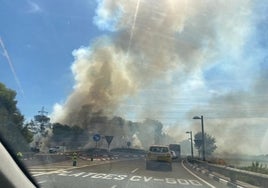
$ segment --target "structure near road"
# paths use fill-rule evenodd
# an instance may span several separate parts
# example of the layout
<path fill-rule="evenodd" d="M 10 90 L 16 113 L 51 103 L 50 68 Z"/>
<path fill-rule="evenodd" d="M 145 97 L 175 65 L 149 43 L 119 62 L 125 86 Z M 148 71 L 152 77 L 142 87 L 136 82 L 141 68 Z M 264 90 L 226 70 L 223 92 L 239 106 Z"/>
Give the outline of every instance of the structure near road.
<path fill-rule="evenodd" d="M 172 151 L 174 151 L 176 156 L 174 156 L 174 159 L 177 160 L 181 160 L 181 148 L 179 144 L 169 144 L 169 149 Z"/>
<path fill-rule="evenodd" d="M 30 143 L 31 149 L 34 151 L 38 152 L 44 148 L 46 140 L 50 133 L 52 129 L 52 125 L 50 122 L 50 118 L 47 116 L 48 112 L 44 110 L 46 109 L 43 106 L 39 112 L 38 110 L 38 114 L 34 116 L 34 120 L 30 120 L 32 121 L 29 123 L 27 123 L 27 126 L 28 130 L 32 132 L 34 136 L 33 142 Z"/>

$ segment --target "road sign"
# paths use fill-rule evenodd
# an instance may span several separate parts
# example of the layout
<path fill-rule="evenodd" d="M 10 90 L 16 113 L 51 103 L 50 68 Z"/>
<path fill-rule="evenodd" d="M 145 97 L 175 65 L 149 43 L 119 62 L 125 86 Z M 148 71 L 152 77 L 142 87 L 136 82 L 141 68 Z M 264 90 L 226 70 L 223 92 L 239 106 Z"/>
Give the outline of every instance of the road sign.
<path fill-rule="evenodd" d="M 129 140 L 127 143 L 128 148 L 129 147 L 131 146 L 131 142 Z"/>
<path fill-rule="evenodd" d="M 105 136 L 105 138 L 108 144 L 108 149 L 110 152 L 110 143 L 112 142 L 113 138 L 113 136 Z"/>
<path fill-rule="evenodd" d="M 105 136 L 106 140 L 108 144 L 109 146 L 112 140 L 113 140 L 113 136 Z"/>
<path fill-rule="evenodd" d="M 93 140 L 96 142 L 100 141 L 101 137 L 99 134 L 95 134 L 93 137 Z"/>

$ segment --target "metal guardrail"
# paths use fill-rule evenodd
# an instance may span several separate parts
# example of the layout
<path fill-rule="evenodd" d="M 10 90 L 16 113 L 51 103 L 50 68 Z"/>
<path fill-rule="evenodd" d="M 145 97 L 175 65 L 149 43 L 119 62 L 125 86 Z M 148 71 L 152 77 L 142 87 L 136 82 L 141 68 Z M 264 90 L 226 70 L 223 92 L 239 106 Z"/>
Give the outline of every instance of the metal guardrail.
<path fill-rule="evenodd" d="M 242 170 L 234 168 L 230 166 L 225 166 L 213 164 L 206 162 L 198 160 L 188 158 L 188 162 L 189 162 L 192 164 L 198 165 L 198 167 L 202 167 L 206 169 L 210 172 L 215 172 L 224 176 L 230 178 L 230 181 L 235 184 L 238 181 L 246 182 L 247 183 L 255 186 L 262 187 L 268 187 L 268 175 L 259 173 Z"/>

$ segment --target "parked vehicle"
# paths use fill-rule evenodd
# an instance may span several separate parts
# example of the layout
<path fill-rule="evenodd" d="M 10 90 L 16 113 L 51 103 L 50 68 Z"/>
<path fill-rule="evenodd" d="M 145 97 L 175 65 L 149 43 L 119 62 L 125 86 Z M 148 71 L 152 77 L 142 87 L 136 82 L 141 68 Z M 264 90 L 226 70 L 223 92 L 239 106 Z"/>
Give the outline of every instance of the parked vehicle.
<path fill-rule="evenodd" d="M 64 147 L 62 146 L 57 146 L 49 148 L 49 153 L 53 153 L 64 152 Z"/>

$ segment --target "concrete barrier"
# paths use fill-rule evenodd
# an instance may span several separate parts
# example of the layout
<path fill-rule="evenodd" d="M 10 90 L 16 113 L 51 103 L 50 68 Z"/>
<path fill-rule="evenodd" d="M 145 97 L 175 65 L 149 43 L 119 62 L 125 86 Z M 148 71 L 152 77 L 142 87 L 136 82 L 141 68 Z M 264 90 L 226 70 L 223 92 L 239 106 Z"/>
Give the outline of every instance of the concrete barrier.
<path fill-rule="evenodd" d="M 245 182 L 254 186 L 263 187 L 267 187 L 268 183 L 268 175 L 264 174 L 237 169 L 233 167 L 229 166 L 225 166 L 213 164 L 210 164 L 210 163 L 198 160 L 194 160 L 192 159 L 187 161 L 193 165 L 195 165 L 199 168 L 207 169 L 207 174 L 212 174 L 213 172 L 217 173 L 226 177 L 228 177 L 229 181 L 229 183 L 233 184 L 237 184 L 239 182 L 237 181 Z"/>

